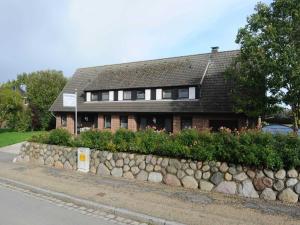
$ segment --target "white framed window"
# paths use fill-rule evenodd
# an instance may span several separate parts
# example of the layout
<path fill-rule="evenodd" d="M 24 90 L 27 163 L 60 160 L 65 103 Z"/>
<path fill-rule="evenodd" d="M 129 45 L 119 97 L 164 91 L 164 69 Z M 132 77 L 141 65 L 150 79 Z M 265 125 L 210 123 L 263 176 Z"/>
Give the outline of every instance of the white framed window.
<path fill-rule="evenodd" d="M 187 88 L 181 88 L 179 89 L 178 90 L 178 98 L 180 99 L 189 98 L 189 89 Z"/>
<path fill-rule="evenodd" d="M 126 100 L 131 100 L 131 91 L 123 91 L 123 99 Z"/>
<path fill-rule="evenodd" d="M 123 128 L 128 129 L 128 116 L 120 116 L 120 128 Z"/>
<path fill-rule="evenodd" d="M 67 115 L 66 114 L 62 114 L 61 117 L 61 125 L 62 127 L 66 127 L 67 125 Z"/>
<path fill-rule="evenodd" d="M 108 101 L 109 99 L 109 92 L 107 91 L 101 93 L 102 95 L 102 99 L 101 97 L 102 101 Z"/>
<path fill-rule="evenodd" d="M 86 101 L 89 102 L 91 101 L 91 92 L 86 92 Z"/>
<path fill-rule="evenodd" d="M 151 89 L 146 89 L 145 92 L 145 100 L 151 100 Z"/>
<path fill-rule="evenodd" d="M 109 91 L 109 101 L 114 101 L 114 91 Z"/>
<path fill-rule="evenodd" d="M 104 128 L 111 128 L 111 116 L 109 115 L 105 115 L 104 118 Z"/>
<path fill-rule="evenodd" d="M 189 87 L 189 99 L 195 99 L 196 97 L 196 88 L 194 87 Z"/>
<path fill-rule="evenodd" d="M 122 101 L 123 99 L 123 90 L 119 90 L 118 93 L 118 101 Z"/>
<path fill-rule="evenodd" d="M 91 95 L 91 101 L 98 101 L 99 99 L 98 100 L 99 94 L 98 92 L 92 92 Z"/>
<path fill-rule="evenodd" d="M 165 99 L 171 99 L 172 97 L 172 90 L 170 89 L 164 89 L 162 92 L 162 98 Z"/>
<path fill-rule="evenodd" d="M 144 100 L 145 98 L 145 90 L 137 90 L 137 99 L 140 100 Z"/>

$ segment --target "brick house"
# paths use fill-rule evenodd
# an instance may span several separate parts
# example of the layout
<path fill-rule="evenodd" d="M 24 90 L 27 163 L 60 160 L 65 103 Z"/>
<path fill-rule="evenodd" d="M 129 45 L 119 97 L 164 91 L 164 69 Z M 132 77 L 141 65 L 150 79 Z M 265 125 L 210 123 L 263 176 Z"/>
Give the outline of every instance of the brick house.
<path fill-rule="evenodd" d="M 74 109 L 63 107 L 63 100 L 62 93 L 74 93 L 76 88 L 78 92 L 78 124 L 77 131 L 93 128 L 101 130 L 108 129 L 115 131 L 120 128 L 127 128 L 134 131 L 144 129 L 149 126 L 175 133 L 185 128 L 195 128 L 201 130 L 209 128 L 216 130 L 221 126 L 232 128 L 240 128 L 245 125 L 247 119 L 244 115 L 234 113 L 232 102 L 230 98 L 230 86 L 224 76 L 224 71 L 237 55 L 239 51 L 228 51 L 220 52 L 214 47 L 210 53 L 128 63 L 101 66 L 78 69 L 50 108 L 56 117 L 56 127 L 64 127 L 74 134 L 75 129 L 74 122 Z"/>

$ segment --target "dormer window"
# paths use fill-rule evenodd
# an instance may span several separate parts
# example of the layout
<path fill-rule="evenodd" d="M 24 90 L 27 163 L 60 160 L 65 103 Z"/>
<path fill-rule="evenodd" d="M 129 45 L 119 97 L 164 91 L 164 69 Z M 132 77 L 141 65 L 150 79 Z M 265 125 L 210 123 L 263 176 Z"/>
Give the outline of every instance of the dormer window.
<path fill-rule="evenodd" d="M 144 100 L 145 98 L 145 90 L 138 90 L 137 93 L 137 99 L 140 100 Z"/>
<path fill-rule="evenodd" d="M 131 100 L 131 91 L 123 91 L 123 99 L 126 100 Z"/>
<path fill-rule="evenodd" d="M 101 93 L 102 99 L 102 101 L 108 101 L 109 99 L 109 93 L 110 92 L 106 91 Z"/>
<path fill-rule="evenodd" d="M 99 93 L 97 92 L 92 92 L 91 97 L 91 101 L 98 101 L 99 99 Z"/>
<path fill-rule="evenodd" d="M 172 89 L 164 89 L 162 92 L 162 98 L 165 99 L 171 99 L 172 97 Z"/>
<path fill-rule="evenodd" d="M 182 88 L 178 89 L 178 98 L 180 99 L 189 98 L 189 88 Z"/>

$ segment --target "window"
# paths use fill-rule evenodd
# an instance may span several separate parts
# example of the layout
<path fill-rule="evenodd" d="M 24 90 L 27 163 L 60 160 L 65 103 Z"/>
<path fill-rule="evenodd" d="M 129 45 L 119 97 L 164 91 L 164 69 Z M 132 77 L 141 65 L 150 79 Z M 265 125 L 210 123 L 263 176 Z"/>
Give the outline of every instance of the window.
<path fill-rule="evenodd" d="M 61 117 L 61 125 L 62 127 L 66 127 L 67 125 L 67 115 L 66 114 L 62 114 Z"/>
<path fill-rule="evenodd" d="M 123 99 L 126 100 L 131 100 L 131 91 L 123 91 Z"/>
<path fill-rule="evenodd" d="M 102 101 L 108 101 L 109 99 L 109 92 L 108 91 L 106 92 L 102 92 Z"/>
<path fill-rule="evenodd" d="M 98 101 L 99 99 L 98 98 L 98 94 L 100 93 L 96 92 L 92 92 L 91 99 L 91 101 Z"/>
<path fill-rule="evenodd" d="M 178 98 L 182 99 L 183 98 L 189 98 L 189 89 L 187 88 L 180 88 L 182 89 L 178 89 Z"/>
<path fill-rule="evenodd" d="M 163 89 L 162 98 L 165 99 L 171 99 L 172 95 L 172 90 L 170 89 L 165 89 L 164 91 Z"/>
<path fill-rule="evenodd" d="M 145 90 L 138 90 L 137 93 L 137 99 L 141 99 L 139 100 L 144 99 L 145 99 Z"/>
<path fill-rule="evenodd" d="M 128 129 L 128 117 L 126 116 L 120 116 L 120 127 L 123 128 Z"/>
<path fill-rule="evenodd" d="M 191 129 L 192 127 L 192 118 L 190 117 L 181 117 L 181 127 L 182 131 L 184 129 Z"/>
<path fill-rule="evenodd" d="M 111 128 L 111 116 L 110 115 L 106 115 L 105 117 L 104 115 L 104 128 Z"/>

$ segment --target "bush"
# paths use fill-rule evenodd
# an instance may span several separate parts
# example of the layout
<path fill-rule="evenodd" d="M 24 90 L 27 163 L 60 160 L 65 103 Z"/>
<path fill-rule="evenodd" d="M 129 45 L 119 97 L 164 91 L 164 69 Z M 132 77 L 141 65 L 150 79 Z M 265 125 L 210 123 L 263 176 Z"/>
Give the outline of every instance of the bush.
<path fill-rule="evenodd" d="M 45 143 L 49 143 L 49 133 L 47 132 L 42 132 L 44 133 L 37 134 L 32 136 L 32 137 L 28 140 L 32 142 Z"/>
<path fill-rule="evenodd" d="M 128 130 L 122 129 L 113 134 L 108 131 L 100 131 L 92 130 L 81 133 L 78 137 L 74 138 L 65 130 L 61 129 L 50 131 L 50 134 L 41 135 L 32 137 L 31 141 L 80 147 L 88 147 L 92 149 L 113 151 L 134 152 L 144 154 L 152 154 L 170 157 L 184 158 L 188 159 L 204 161 L 208 160 L 223 161 L 230 163 L 273 169 L 286 168 L 300 168 L 300 139 L 292 135 L 274 135 L 257 131 L 245 131 L 241 133 L 231 133 L 224 130 L 218 133 L 203 132 L 199 132 L 195 130 L 185 130 L 175 135 L 170 135 L 164 132 L 158 132 L 152 129 L 147 129 L 143 131 L 133 132 Z"/>
<path fill-rule="evenodd" d="M 59 128 L 61 129 L 57 129 L 50 131 L 48 139 L 48 144 L 61 145 L 67 146 L 71 144 L 71 134 L 65 129 Z"/>
<path fill-rule="evenodd" d="M 113 143 L 112 142 L 113 135 L 112 134 L 110 131 L 102 131 L 91 130 L 81 133 L 78 142 L 83 145 L 81 146 L 87 147 L 93 149 L 103 150 L 107 150 L 114 151 L 115 149 L 115 147 Z"/>

